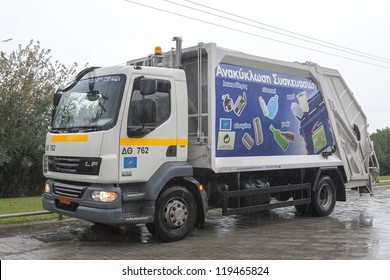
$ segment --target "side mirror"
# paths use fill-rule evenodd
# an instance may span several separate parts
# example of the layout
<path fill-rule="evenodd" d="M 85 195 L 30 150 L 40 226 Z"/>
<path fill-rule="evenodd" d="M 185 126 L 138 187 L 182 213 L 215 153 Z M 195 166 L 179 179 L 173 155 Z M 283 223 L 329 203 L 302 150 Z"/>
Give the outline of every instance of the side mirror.
<path fill-rule="evenodd" d="M 140 80 L 140 91 L 141 95 L 149 95 L 153 94 L 157 92 L 157 80 L 153 79 L 145 79 L 145 78 Z"/>
<path fill-rule="evenodd" d="M 56 92 L 53 97 L 53 104 L 56 108 L 57 107 L 59 103 L 62 96 L 62 94 L 57 92 Z"/>
<path fill-rule="evenodd" d="M 56 110 L 54 107 L 51 111 L 51 117 L 50 126 L 53 127 L 55 114 L 56 114 Z"/>
<path fill-rule="evenodd" d="M 57 91 L 55 94 L 54 92 L 53 101 L 54 108 L 52 108 L 51 115 L 51 127 L 53 127 L 54 118 L 56 113 L 57 106 L 59 105 L 60 100 L 62 96 L 62 94 Z"/>
<path fill-rule="evenodd" d="M 148 124 L 155 124 L 157 119 L 157 108 L 156 101 L 151 99 L 144 99 L 140 101 L 140 114 L 139 119 L 142 125 L 144 126 Z"/>
<path fill-rule="evenodd" d="M 127 133 L 128 137 L 142 137 L 147 134 L 154 130 L 157 120 L 157 104 L 155 100 L 149 99 L 142 99 L 142 100 L 135 101 L 131 108 L 131 117 L 133 125 L 127 127 Z"/>

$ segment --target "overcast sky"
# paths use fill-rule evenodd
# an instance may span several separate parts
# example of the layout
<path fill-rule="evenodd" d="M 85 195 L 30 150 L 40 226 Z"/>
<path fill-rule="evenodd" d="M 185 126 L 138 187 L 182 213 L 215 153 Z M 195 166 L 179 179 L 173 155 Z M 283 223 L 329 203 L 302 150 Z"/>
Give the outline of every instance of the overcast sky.
<path fill-rule="evenodd" d="M 75 62 L 80 65 L 80 69 L 87 63 L 91 66 L 108 66 L 120 64 L 130 59 L 145 56 L 154 51 L 154 46 L 160 45 L 165 52 L 173 47 L 172 36 L 183 36 L 183 47 L 193 46 L 200 42 L 214 42 L 220 46 L 256 55 L 289 61 L 311 61 L 340 71 L 368 118 L 370 132 L 390 126 L 390 93 L 388 84 L 390 80 L 390 0 L 358 0 L 352 1 L 330 0 L 325 1 L 299 0 L 292 1 L 286 0 L 258 1 L 251 0 L 229 1 L 191 0 L 238 16 L 217 13 L 235 20 L 235 22 L 199 12 L 193 9 L 207 9 L 184 0 L 130 0 L 182 15 L 175 15 L 141 6 L 122 0 L 0 0 L 0 41 L 13 38 L 9 41 L 0 43 L 0 50 L 7 52 L 14 50 L 21 44 L 25 46 L 31 38 L 40 42 L 42 48 L 51 49 L 53 58 L 68 66 Z M 365 53 L 363 57 L 287 37 L 248 25 L 257 25 L 256 21 L 335 44 Z M 193 20 L 182 16 L 190 17 L 230 28 L 229 29 Z M 190 9 L 176 5 L 171 2 L 193 7 Z M 375 55 L 377 60 L 367 58 L 368 54 Z M 247 25 L 242 24 L 245 18 L 255 21 L 245 21 Z M 270 40 L 263 37 L 271 38 L 288 44 Z M 206 10 L 216 14 L 216 10 Z M 335 54 L 336 56 L 325 54 L 323 52 Z M 305 48 L 301 48 L 292 45 L 299 45 Z M 270 28 L 260 24 L 264 28 Z"/>

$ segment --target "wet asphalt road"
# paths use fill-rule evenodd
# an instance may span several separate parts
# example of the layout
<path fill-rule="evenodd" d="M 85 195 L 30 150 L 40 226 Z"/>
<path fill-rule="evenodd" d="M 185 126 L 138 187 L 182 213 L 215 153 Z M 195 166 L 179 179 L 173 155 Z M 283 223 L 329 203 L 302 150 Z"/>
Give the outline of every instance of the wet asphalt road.
<path fill-rule="evenodd" d="M 0 226 L 0 259 L 29 259 L 120 259 L 124 260 L 139 259 L 296 259 L 390 259 L 390 187 L 374 189 L 374 196 L 360 195 L 354 191 L 347 192 L 347 202 L 338 202 L 332 215 L 320 218 L 303 216 L 292 207 L 273 210 L 255 215 L 222 217 L 220 211 L 214 210 L 210 211 L 207 217 L 205 230 L 195 229 L 185 240 L 171 243 L 162 243 L 152 237 L 143 225 L 120 228 L 103 227 L 79 220 L 71 219 L 30 224 Z"/>

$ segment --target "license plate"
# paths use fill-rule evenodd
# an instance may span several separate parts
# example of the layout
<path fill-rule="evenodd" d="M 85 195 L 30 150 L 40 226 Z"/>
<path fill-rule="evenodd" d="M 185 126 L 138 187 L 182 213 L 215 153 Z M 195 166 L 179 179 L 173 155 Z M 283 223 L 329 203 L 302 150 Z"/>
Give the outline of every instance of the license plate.
<path fill-rule="evenodd" d="M 69 205 L 71 204 L 71 200 L 70 197 L 60 196 L 60 203 Z"/>

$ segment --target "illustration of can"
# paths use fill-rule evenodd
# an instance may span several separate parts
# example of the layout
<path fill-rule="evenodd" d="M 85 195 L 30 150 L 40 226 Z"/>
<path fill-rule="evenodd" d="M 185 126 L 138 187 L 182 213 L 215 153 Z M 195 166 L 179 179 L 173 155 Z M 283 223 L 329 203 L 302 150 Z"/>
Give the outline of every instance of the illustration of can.
<path fill-rule="evenodd" d="M 234 106 L 234 111 L 237 116 L 240 116 L 246 105 L 246 95 L 244 91 L 243 96 L 240 95 L 237 99 Z"/>
<path fill-rule="evenodd" d="M 253 119 L 253 124 L 255 136 L 255 141 L 256 145 L 259 145 L 263 143 L 263 133 L 262 128 L 261 121 L 259 117 L 255 117 L 257 118 Z"/>
<path fill-rule="evenodd" d="M 242 141 L 245 147 L 249 150 L 253 147 L 254 143 L 254 141 L 252 137 L 251 137 L 249 133 L 245 133 L 242 138 Z"/>

